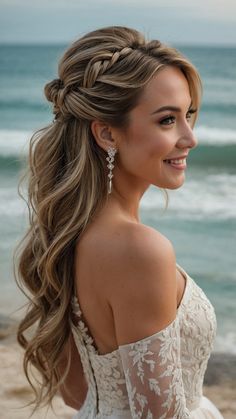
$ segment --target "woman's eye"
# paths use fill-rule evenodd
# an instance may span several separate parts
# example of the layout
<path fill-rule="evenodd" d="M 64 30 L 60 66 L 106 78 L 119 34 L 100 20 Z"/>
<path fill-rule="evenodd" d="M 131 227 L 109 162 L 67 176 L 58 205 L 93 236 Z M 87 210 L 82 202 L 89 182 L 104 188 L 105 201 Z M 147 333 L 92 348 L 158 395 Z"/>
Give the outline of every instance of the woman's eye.
<path fill-rule="evenodd" d="M 187 119 L 191 119 L 192 113 L 194 112 L 188 112 L 186 116 Z"/>
<path fill-rule="evenodd" d="M 169 121 L 174 122 L 175 118 L 176 117 L 170 116 L 166 118 L 165 118 L 159 122 L 161 123 L 159 124 L 166 125 L 170 125 Z"/>
<path fill-rule="evenodd" d="M 160 121 L 160 124 L 163 125 L 170 125 L 174 122 L 176 118 L 173 116 L 169 116 Z M 192 114 L 196 112 L 196 110 L 190 110 L 186 115 L 187 120 L 190 120 L 192 115 Z"/>

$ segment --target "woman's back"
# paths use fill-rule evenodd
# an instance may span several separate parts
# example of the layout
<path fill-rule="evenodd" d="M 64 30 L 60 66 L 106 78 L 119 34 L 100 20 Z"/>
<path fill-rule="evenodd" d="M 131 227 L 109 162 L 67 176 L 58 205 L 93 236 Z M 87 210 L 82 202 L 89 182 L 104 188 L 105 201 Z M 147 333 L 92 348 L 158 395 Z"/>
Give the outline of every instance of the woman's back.
<path fill-rule="evenodd" d="M 126 287 L 124 290 L 124 281 L 119 281 L 119 275 L 125 276 L 121 272 L 128 272 L 129 266 L 125 264 L 135 264 L 135 259 L 139 258 L 139 252 L 148 245 L 153 248 L 153 253 L 158 246 L 171 245 L 165 237 L 155 230 L 142 224 L 128 221 L 123 214 L 109 216 L 113 211 L 106 212 L 92 223 L 80 238 L 79 242 L 76 247 L 75 256 L 75 281 L 77 292 L 77 297 L 86 322 L 93 337 L 99 353 L 105 354 L 117 349 L 118 345 L 115 327 L 113 306 L 121 307 L 123 298 L 122 292 L 127 292 L 129 285 L 129 277 L 125 278 L 126 283 Z M 173 290 L 174 294 L 176 288 L 176 309 L 179 305 L 185 288 L 185 279 L 180 271 L 176 267 L 176 286 Z M 149 281 L 145 281 L 145 273 L 142 282 L 137 282 L 137 286 L 146 287 Z M 132 317 L 132 304 L 129 312 L 126 313 L 127 319 Z M 145 313 L 145 308 L 142 303 L 139 310 Z M 158 293 L 158 271 L 156 278 Z M 158 320 L 154 326 L 157 331 L 158 324 Z M 163 298 L 163 292 L 160 288 L 160 292 Z M 137 255 L 133 249 L 137 249 Z M 148 306 L 151 301 L 147 301 Z"/>
<path fill-rule="evenodd" d="M 134 339 L 133 331 L 129 332 L 131 336 L 129 343 L 121 344 L 118 336 L 118 346 L 106 353 L 101 353 L 85 317 L 84 312 L 76 297 L 72 301 L 73 313 L 72 329 L 75 342 L 82 361 L 85 375 L 89 390 L 84 404 L 74 419 L 105 418 L 111 419 L 126 418 L 167 418 L 172 417 L 176 419 L 222 419 L 221 415 L 208 399 L 202 396 L 202 382 L 215 335 L 216 329 L 214 309 L 202 291 L 181 267 L 177 265 L 185 281 L 185 289 L 175 319 L 160 330 L 149 329 L 151 323 L 147 317 L 148 309 L 141 305 L 139 309 L 146 323 L 146 332 L 140 338 Z M 131 304 L 130 309 L 131 324 L 129 318 L 124 314 L 130 331 L 129 324 L 133 325 L 135 336 L 143 329 L 144 324 L 140 324 L 140 318 L 132 317 L 135 310 Z M 133 300 L 140 294 L 139 289 Z M 158 316 L 155 320 L 158 326 L 159 321 Z M 123 302 L 119 301 L 122 311 Z M 146 304 L 152 303 L 152 297 Z M 158 296 L 156 301 L 160 303 Z M 97 325 L 95 321 L 95 332 Z"/>

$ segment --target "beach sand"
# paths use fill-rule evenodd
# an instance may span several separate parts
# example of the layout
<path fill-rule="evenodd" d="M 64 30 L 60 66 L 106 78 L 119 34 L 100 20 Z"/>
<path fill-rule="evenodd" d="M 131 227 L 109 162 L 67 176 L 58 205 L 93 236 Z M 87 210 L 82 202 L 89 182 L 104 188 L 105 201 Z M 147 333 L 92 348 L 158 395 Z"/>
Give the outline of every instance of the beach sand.
<path fill-rule="evenodd" d="M 0 320 L 0 361 L 1 371 L 0 394 L 0 419 L 28 419 L 32 411 L 31 407 L 21 408 L 32 399 L 33 393 L 24 375 L 22 365 L 22 359 L 23 351 L 17 343 L 15 336 L 16 325 Z M 205 378 L 204 393 L 220 410 L 225 419 L 236 419 L 236 356 L 224 354 L 212 354 L 208 364 L 208 367 Z M 33 419 L 53 419 L 58 418 L 71 419 L 75 411 L 65 405 L 62 399 L 58 396 L 56 396 L 53 404 L 55 413 L 51 410 L 43 409 L 39 411 L 32 416 Z"/>
<path fill-rule="evenodd" d="M 32 406 L 24 407 L 33 397 L 33 393 L 23 373 L 22 362 L 22 351 L 17 343 L 6 344 L 1 342 L 0 345 L 0 359 L 1 371 L 0 394 L 0 419 L 11 419 L 15 418 L 20 419 L 28 419 L 32 411 Z M 58 396 L 56 396 L 53 405 L 55 410 L 55 414 L 51 409 L 42 409 L 32 415 L 32 418 L 39 419 L 45 418 L 50 419 L 60 418 L 67 419 L 71 419 L 75 411 L 65 405 L 62 399 Z"/>

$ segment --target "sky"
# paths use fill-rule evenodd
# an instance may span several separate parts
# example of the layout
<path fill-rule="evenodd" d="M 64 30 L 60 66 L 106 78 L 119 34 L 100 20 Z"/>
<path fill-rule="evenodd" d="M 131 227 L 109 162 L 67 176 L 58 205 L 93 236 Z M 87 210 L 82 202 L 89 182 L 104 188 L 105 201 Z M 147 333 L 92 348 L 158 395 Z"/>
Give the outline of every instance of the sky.
<path fill-rule="evenodd" d="M 72 41 L 87 32 L 105 26 L 116 25 L 129 26 L 142 31 L 149 37 L 159 39 L 163 42 L 169 42 L 173 44 L 193 45 L 223 45 L 236 46 L 236 0 L 199 0 L 195 1 L 187 0 L 74 0 L 0 0 L 0 43 L 49 43 L 64 44 Z"/>

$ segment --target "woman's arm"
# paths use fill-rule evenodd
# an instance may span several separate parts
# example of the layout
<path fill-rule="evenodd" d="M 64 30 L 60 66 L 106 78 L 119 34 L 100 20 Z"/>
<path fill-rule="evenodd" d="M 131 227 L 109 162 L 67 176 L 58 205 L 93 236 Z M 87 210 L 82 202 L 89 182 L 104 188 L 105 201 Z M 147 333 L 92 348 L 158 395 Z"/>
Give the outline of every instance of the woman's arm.
<path fill-rule="evenodd" d="M 82 365 L 79 353 L 74 341 L 72 333 L 69 338 L 68 343 L 65 349 L 65 353 L 62 358 L 59 368 L 59 373 L 63 374 L 65 369 L 69 354 L 69 351 L 71 351 L 71 363 L 69 371 L 63 384 L 60 388 L 60 392 L 65 404 L 77 410 L 81 408 L 85 400 L 87 394 L 88 388 L 84 374 Z"/>

